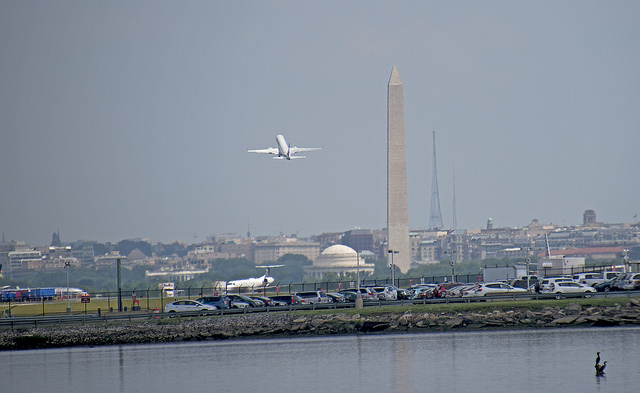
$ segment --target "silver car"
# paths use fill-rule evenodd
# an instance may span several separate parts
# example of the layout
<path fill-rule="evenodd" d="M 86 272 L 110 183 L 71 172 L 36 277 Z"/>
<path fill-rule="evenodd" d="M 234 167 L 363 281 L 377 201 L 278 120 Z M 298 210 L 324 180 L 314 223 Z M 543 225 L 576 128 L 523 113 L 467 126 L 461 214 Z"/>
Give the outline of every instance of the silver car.
<path fill-rule="evenodd" d="M 213 314 L 218 308 L 214 306 L 209 304 L 204 304 L 200 302 L 193 300 L 180 300 L 169 303 L 165 307 L 165 313 L 174 314 L 182 312 L 189 312 L 201 314 Z"/>

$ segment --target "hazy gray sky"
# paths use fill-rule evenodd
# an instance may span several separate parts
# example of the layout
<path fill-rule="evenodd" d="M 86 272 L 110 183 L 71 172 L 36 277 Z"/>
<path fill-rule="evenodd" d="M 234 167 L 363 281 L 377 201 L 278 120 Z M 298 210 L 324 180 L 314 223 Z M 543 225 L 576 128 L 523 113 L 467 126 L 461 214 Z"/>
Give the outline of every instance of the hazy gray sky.
<path fill-rule="evenodd" d="M 640 126 L 640 1 L 190 1 L 154 1 L 0 1 L 0 229 L 8 240 L 23 240 L 35 245 L 49 244 L 53 232 L 60 229 L 62 240 L 90 239 L 104 242 L 140 237 L 161 241 L 198 242 L 215 233 L 251 231 L 255 235 L 297 234 L 303 236 L 358 227 L 380 229 L 386 227 L 386 87 L 394 63 L 404 84 L 410 226 L 415 230 L 429 226 L 432 162 L 432 131 L 436 131 L 441 208 L 445 226 L 452 226 L 453 168 L 455 164 L 458 229 L 484 227 L 491 216 L 496 227 L 528 225 L 534 217 L 545 223 L 580 224 L 585 209 L 594 209 L 602 222 L 635 222 L 640 211 Z M 306 160 L 282 161 L 245 151 L 250 148 L 274 147 L 279 132 L 293 145 L 325 148 L 308 154 Z"/>

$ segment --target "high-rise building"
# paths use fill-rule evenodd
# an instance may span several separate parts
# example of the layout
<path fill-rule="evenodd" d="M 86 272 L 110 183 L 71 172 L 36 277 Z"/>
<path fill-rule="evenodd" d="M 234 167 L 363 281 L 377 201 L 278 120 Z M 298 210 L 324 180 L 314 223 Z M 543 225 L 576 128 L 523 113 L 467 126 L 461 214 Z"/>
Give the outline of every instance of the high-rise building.
<path fill-rule="evenodd" d="M 394 64 L 388 85 L 388 116 L 387 139 L 387 217 L 388 239 L 388 249 L 394 251 L 388 253 L 389 263 L 393 263 L 401 272 L 405 273 L 410 269 L 411 261 L 409 238 L 408 208 L 406 165 L 406 154 L 403 97 L 403 86 L 396 67 Z"/>

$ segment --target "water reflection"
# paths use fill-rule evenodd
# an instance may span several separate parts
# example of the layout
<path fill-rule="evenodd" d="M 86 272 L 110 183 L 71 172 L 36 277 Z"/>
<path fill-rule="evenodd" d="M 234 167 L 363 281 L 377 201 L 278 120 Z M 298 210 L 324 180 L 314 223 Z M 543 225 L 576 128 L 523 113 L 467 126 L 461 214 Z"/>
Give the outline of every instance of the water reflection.
<path fill-rule="evenodd" d="M 482 332 L 294 338 L 87 348 L 73 348 L 0 352 L 2 391 L 62 391 L 121 392 L 144 391 L 201 391 L 312 392 L 343 391 L 350 393 L 383 391 L 407 393 L 430 390 L 435 386 L 450 393 L 476 391 L 516 391 L 520 392 L 561 391 L 627 391 L 637 383 L 637 366 L 640 362 L 640 328 L 608 328 L 604 329 L 572 329 L 506 332 Z M 606 377 L 594 377 L 594 355 L 600 349 L 604 360 L 609 360 Z"/>
<path fill-rule="evenodd" d="M 409 393 L 411 390 L 411 373 L 412 367 L 411 363 L 410 344 L 408 340 L 398 338 L 396 339 L 392 339 L 392 351 L 391 349 L 392 359 L 391 364 L 392 370 L 391 374 L 392 378 L 392 391 L 402 393 Z"/>

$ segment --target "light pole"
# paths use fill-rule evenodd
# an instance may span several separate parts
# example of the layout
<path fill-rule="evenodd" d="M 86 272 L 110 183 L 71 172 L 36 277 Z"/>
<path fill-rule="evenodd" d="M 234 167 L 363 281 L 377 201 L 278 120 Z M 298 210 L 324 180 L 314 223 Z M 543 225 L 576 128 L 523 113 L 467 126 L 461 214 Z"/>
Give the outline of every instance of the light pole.
<path fill-rule="evenodd" d="M 357 289 L 357 297 L 360 297 L 360 271 L 359 258 L 359 254 L 360 253 L 356 252 L 357 256 L 357 277 L 356 275 L 357 281 L 356 287 Z"/>
<path fill-rule="evenodd" d="M 444 255 L 449 254 L 451 257 L 449 264 L 450 264 L 452 270 L 451 281 L 452 283 L 455 282 L 454 275 L 455 277 L 455 258 L 456 250 L 451 250 L 453 251 L 444 251 Z"/>
<path fill-rule="evenodd" d="M 394 250 L 390 249 L 389 248 L 388 253 L 391 254 L 391 275 L 392 285 L 395 285 L 395 267 L 393 254 L 397 254 L 400 252 L 398 250 Z"/>
<path fill-rule="evenodd" d="M 66 275 L 67 291 L 66 289 L 67 302 L 66 314 L 71 314 L 70 300 L 69 287 L 69 273 L 70 263 L 71 262 L 67 261 L 65 263 Z"/>

